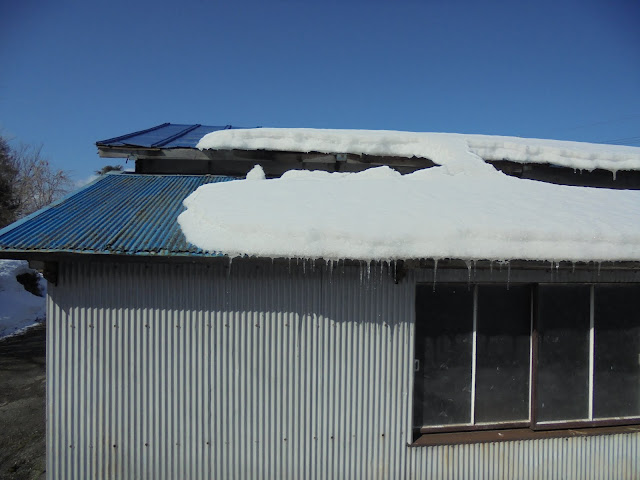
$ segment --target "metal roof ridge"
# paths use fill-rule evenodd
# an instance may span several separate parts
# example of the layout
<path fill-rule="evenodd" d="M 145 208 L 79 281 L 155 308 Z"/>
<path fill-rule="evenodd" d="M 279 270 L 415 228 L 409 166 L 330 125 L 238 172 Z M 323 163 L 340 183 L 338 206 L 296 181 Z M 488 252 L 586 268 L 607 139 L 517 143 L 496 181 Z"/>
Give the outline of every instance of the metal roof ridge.
<path fill-rule="evenodd" d="M 128 172 L 108 172 L 103 176 L 110 175 L 120 175 L 132 177 L 171 177 L 175 178 L 182 177 L 219 177 L 237 179 L 241 177 L 231 175 L 227 174 L 195 173 L 191 174 L 177 173 L 146 173 Z M 244 178 L 243 174 L 242 178 Z"/>
<path fill-rule="evenodd" d="M 167 122 L 150 128 L 130 133 L 115 137 L 96 142 L 96 145 L 98 145 L 116 142 L 129 138 L 142 134 L 147 133 L 170 125 L 172 124 Z"/>
<path fill-rule="evenodd" d="M 169 137 L 159 141 L 151 144 L 151 147 L 161 147 L 183 136 L 201 126 L 201 124 L 194 124 L 188 126 L 184 129 L 177 133 Z"/>

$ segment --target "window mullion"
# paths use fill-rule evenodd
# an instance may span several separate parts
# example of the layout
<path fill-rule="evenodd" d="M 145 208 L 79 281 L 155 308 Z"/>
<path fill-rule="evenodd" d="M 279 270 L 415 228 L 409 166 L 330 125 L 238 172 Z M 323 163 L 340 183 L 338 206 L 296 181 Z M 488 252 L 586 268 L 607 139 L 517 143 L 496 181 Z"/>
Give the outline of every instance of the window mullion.
<path fill-rule="evenodd" d="M 589 376 L 588 419 L 593 421 L 593 408 L 594 386 L 594 343 L 595 339 L 594 330 L 594 316 L 595 308 L 594 293 L 595 287 L 591 284 L 590 291 L 590 315 L 589 338 Z"/>
<path fill-rule="evenodd" d="M 534 349 L 537 349 L 537 326 L 535 317 L 537 313 L 537 291 L 532 286 L 530 300 L 530 328 L 529 357 L 530 361 L 529 366 L 530 367 L 529 374 L 529 422 L 535 422 L 535 417 L 534 413 L 535 405 L 535 382 L 537 382 L 537 377 L 534 372 L 536 366 L 533 362 L 537 362 L 537 354 L 534 355 Z"/>
<path fill-rule="evenodd" d="M 477 337 L 477 317 L 478 295 L 478 286 L 474 285 L 473 306 L 473 315 L 472 338 L 472 358 L 471 393 L 471 413 L 470 418 L 472 424 L 475 424 L 475 401 L 476 379 L 476 365 L 477 361 L 476 357 L 477 351 L 476 345 Z"/>

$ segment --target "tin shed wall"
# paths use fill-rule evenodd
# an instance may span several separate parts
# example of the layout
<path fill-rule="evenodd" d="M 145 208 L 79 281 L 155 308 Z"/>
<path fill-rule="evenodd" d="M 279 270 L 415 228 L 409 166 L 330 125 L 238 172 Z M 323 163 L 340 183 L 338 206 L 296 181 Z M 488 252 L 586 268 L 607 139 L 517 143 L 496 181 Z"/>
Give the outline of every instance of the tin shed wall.
<path fill-rule="evenodd" d="M 229 265 L 124 263 L 61 264 L 57 286 L 50 286 L 48 301 L 47 388 L 47 478 L 434 478 L 622 478 L 637 475 L 638 435 L 440 447 L 408 447 L 410 438 L 415 278 L 411 273 L 397 285 L 389 273 L 349 267 L 319 268 L 294 263 L 289 267 L 242 261 Z"/>

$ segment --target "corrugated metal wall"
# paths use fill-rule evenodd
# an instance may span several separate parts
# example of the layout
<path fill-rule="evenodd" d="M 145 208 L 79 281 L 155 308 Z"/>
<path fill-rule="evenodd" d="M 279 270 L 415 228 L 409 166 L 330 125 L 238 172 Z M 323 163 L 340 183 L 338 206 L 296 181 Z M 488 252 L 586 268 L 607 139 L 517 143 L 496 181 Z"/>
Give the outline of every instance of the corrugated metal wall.
<path fill-rule="evenodd" d="M 411 449 L 411 465 L 408 469 L 411 473 L 406 478 L 455 480 L 464 479 L 535 479 L 616 480 L 640 478 L 640 434 L 623 434 L 621 435 L 563 438 L 539 440 L 416 448 Z"/>
<path fill-rule="evenodd" d="M 637 478 L 640 436 L 630 435 L 442 447 L 409 448 L 415 282 L 411 274 L 397 286 L 386 272 L 339 266 L 335 269 L 293 263 L 289 268 L 242 261 L 229 267 L 221 264 L 61 264 L 58 285 L 49 289 L 47 364 L 47 478 L 434 478 Z"/>

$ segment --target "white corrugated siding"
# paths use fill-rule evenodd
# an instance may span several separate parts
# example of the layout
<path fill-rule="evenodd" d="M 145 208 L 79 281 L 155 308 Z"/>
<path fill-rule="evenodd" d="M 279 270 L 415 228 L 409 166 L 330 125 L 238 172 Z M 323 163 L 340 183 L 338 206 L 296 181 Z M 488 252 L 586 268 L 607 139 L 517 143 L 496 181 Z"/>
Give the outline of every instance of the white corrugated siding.
<path fill-rule="evenodd" d="M 616 480 L 640 478 L 640 434 L 622 434 L 620 435 L 562 438 L 540 440 L 419 448 L 412 449 L 412 461 L 410 478 L 454 480 L 463 479 L 537 479 Z"/>
<path fill-rule="evenodd" d="M 49 478 L 366 478 L 636 478 L 639 435 L 630 435 L 460 446 L 409 448 L 413 348 L 414 284 L 411 275 L 397 286 L 389 275 L 341 266 L 334 270 L 293 264 L 289 268 L 240 261 L 229 269 L 219 264 L 61 264 L 58 286 L 49 288 L 47 364 L 47 474 Z"/>

